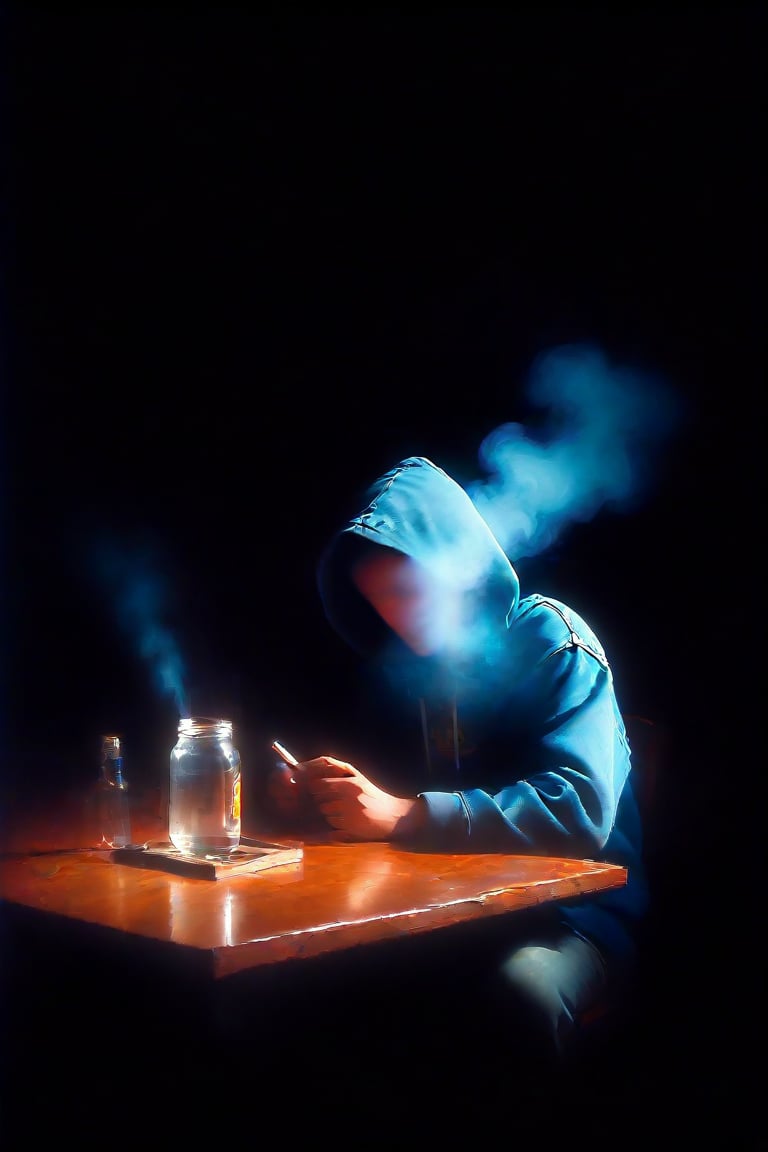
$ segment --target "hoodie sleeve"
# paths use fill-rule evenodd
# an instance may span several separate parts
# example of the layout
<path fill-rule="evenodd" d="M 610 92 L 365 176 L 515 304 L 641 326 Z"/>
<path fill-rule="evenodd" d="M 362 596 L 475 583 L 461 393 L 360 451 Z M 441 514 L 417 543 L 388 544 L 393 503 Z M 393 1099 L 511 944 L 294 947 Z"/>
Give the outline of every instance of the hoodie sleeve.
<path fill-rule="evenodd" d="M 629 770 L 629 753 L 623 722 L 616 704 L 610 669 L 586 649 L 576 646 L 558 651 L 542 662 L 533 682 L 531 699 L 542 701 L 543 709 L 530 727 L 541 734 L 527 745 L 526 762 L 504 764 L 505 748 L 500 740 L 497 765 L 491 766 L 494 780 L 511 782 L 492 792 L 477 788 L 453 792 L 421 792 L 428 814 L 418 841 L 440 851 L 491 851 L 587 858 L 600 854 L 614 825 L 620 794 Z"/>

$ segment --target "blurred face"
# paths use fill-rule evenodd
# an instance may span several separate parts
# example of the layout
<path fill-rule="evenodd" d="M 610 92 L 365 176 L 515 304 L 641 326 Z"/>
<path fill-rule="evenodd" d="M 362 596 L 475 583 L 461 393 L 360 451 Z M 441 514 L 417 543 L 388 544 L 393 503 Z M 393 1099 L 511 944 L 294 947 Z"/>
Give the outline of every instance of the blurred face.
<path fill-rule="evenodd" d="M 382 546 L 374 553 L 366 556 L 353 568 L 352 577 L 357 588 L 390 628 L 418 655 L 428 656 L 445 647 L 458 628 L 460 616 L 460 596 L 456 591 L 443 585 L 407 556 Z"/>

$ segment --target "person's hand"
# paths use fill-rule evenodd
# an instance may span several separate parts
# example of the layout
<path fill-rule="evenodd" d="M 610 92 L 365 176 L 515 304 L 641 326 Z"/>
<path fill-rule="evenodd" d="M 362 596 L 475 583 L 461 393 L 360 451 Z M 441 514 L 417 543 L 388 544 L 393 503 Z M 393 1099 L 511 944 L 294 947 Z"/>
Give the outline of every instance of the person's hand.
<path fill-rule="evenodd" d="M 338 839 L 371 841 L 393 839 L 399 825 L 410 816 L 415 805 L 420 804 L 419 800 L 396 797 L 378 787 L 352 765 L 328 756 L 322 756 L 301 764 L 298 771 L 317 807 L 329 824 L 336 830 Z"/>

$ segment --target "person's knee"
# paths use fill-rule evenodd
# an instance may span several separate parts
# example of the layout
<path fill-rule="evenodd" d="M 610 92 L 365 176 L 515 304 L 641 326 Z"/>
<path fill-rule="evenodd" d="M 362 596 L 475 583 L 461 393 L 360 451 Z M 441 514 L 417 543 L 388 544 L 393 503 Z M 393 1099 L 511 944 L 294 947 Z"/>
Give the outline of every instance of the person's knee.
<path fill-rule="evenodd" d="M 514 1014 L 526 1032 L 526 1043 L 535 1045 L 543 1052 L 558 1053 L 572 1024 L 572 1018 L 562 998 L 556 981 L 553 977 L 551 959 L 552 950 L 541 946 L 530 945 L 519 948 L 505 959 L 500 966 L 499 975 L 502 993 L 509 1001 L 509 1011 Z"/>
<path fill-rule="evenodd" d="M 602 995 L 605 984 L 605 965 L 597 949 L 586 941 L 571 934 L 548 943 L 530 944 L 519 946 L 502 961 L 498 975 L 503 989 L 533 1037 L 547 1051 L 558 1057 L 564 1054 L 574 1033 L 577 1019 Z"/>

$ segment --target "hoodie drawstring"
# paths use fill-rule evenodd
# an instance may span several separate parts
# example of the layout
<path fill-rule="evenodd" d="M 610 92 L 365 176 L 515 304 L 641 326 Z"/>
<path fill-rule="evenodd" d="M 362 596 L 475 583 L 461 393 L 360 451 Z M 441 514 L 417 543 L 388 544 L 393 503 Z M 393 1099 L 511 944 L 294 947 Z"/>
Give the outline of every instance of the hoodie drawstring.
<path fill-rule="evenodd" d="M 419 702 L 424 749 L 427 772 L 431 775 L 432 771 L 432 762 L 426 704 L 423 696 Z M 452 701 L 452 741 L 454 768 L 457 774 L 460 773 L 461 767 L 459 747 L 458 712 L 455 696 Z"/>
<path fill-rule="evenodd" d="M 427 773 L 431 775 L 432 769 L 429 741 L 429 735 L 427 721 L 426 706 L 423 696 L 419 701 L 422 729 L 422 734 L 424 746 Z"/>
<path fill-rule="evenodd" d="M 457 775 L 460 770 L 459 743 L 458 730 L 458 715 L 455 697 L 452 702 L 453 739 L 454 765 Z"/>

